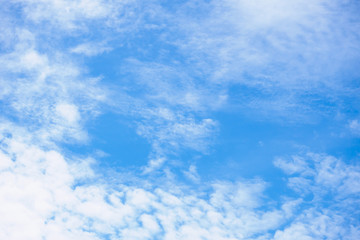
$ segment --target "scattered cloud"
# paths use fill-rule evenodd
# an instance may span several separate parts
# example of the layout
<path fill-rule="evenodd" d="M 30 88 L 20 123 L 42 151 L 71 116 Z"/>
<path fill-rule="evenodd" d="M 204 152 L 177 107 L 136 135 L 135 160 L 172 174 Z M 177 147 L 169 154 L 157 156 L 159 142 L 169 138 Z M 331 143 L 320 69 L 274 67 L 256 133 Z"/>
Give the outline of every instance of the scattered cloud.
<path fill-rule="evenodd" d="M 5 2 L 0 14 L 5 23 L 0 26 L 0 82 L 0 212 L 0 239 L 84 239 L 89 240 L 112 239 L 275 239 L 345 239 L 354 240 L 360 238 L 359 206 L 360 182 L 360 166 L 329 155 L 311 153 L 286 158 L 278 157 L 273 164 L 283 170 L 288 189 L 282 192 L 274 199 L 267 192 L 271 185 L 260 178 L 229 181 L 222 181 L 220 176 L 208 182 L 203 182 L 196 165 L 192 164 L 179 173 L 196 184 L 186 184 L 164 170 L 157 181 L 152 180 L 158 170 L 168 169 L 167 162 L 185 150 L 208 154 L 221 123 L 214 115 L 227 106 L 241 101 L 239 111 L 252 109 L 286 115 L 292 118 L 319 110 L 334 112 L 332 106 L 345 115 L 349 103 L 342 96 L 357 100 L 357 86 L 353 87 L 354 81 L 359 75 L 356 63 L 360 55 L 359 17 L 353 9 L 359 9 L 358 4 L 351 1 L 344 3 L 324 1 L 305 2 L 300 0 L 290 2 L 282 0 L 249 2 L 228 0 L 218 1 L 187 1 L 179 5 L 176 12 L 155 1 L 142 5 L 136 1 L 39 0 L 25 1 Z M 108 109 L 122 116 L 131 117 L 131 124 L 138 135 L 148 140 L 152 147 L 147 165 L 141 167 L 138 181 L 109 180 L 95 167 L 101 157 L 109 156 L 100 149 L 95 151 L 94 156 L 81 157 L 63 149 L 61 145 L 72 141 L 85 142 L 88 138 L 86 123 Z M 111 40 L 126 36 L 126 44 L 150 31 L 155 31 L 159 52 L 155 54 L 129 47 L 137 56 L 125 57 L 116 67 L 121 73 L 112 77 L 119 78 L 111 87 L 102 82 L 100 77 L 90 76 L 83 61 L 89 57 L 99 56 L 116 48 Z M 357 135 L 359 131 L 359 120 L 353 119 L 348 122 L 349 129 Z M 127 176 L 135 177 L 138 172 L 130 170 Z M 206 9 L 193 16 L 194 9 Z M 294 108 L 300 115 L 290 114 Z"/>

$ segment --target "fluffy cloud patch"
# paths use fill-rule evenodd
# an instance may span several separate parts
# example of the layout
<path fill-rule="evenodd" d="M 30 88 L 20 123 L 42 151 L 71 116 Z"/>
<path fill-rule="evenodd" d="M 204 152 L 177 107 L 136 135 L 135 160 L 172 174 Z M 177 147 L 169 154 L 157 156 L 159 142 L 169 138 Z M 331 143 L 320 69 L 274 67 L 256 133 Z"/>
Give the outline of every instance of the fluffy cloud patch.
<path fill-rule="evenodd" d="M 288 186 L 292 189 L 297 192 L 305 199 L 307 199 L 308 208 L 298 215 L 290 225 L 283 230 L 276 231 L 275 239 L 287 239 L 291 236 L 296 236 L 302 239 L 317 239 L 321 238 L 336 239 L 357 239 L 360 235 L 359 222 L 358 217 L 360 213 L 356 208 L 359 202 L 359 198 L 360 190 L 359 186 L 360 180 L 360 168 L 356 165 L 350 165 L 332 156 L 310 153 L 306 156 L 296 156 L 289 160 L 279 159 L 274 163 L 289 175 Z"/>
<path fill-rule="evenodd" d="M 325 237 L 329 239 L 358 239 L 360 231 L 356 214 L 357 198 L 359 191 L 356 186 L 360 183 L 360 171 L 356 166 L 348 165 L 333 157 L 329 156 L 311 154 L 302 160 L 277 160 L 276 164 L 292 175 L 289 179 L 289 187 L 300 193 L 298 200 L 289 198 L 272 206 L 267 203 L 265 192 L 266 184 L 260 180 L 246 181 L 234 183 L 228 182 L 217 182 L 211 185 L 208 192 L 191 192 L 186 186 L 170 180 L 170 188 L 152 185 L 146 188 L 136 184 L 111 185 L 104 183 L 95 184 L 96 175 L 91 174 L 90 165 L 82 165 L 84 175 L 73 175 L 71 168 L 80 166 L 76 160 L 68 159 L 56 150 L 45 150 L 25 142 L 15 135 L 10 137 L 2 131 L 0 180 L 1 184 L 0 198 L 1 206 L 2 237 L 12 239 L 61 239 L 73 238 L 90 239 L 122 238 L 131 239 L 203 239 L 288 239 L 290 235 L 305 239 L 316 239 Z M 313 194 L 313 199 L 308 201 L 304 194 Z M 329 196 L 327 192 L 332 192 L 331 201 L 327 200 Z M 84 178 L 90 180 L 91 184 L 85 184 Z M 291 165 L 300 165 L 296 168 L 287 166 Z M 315 169 L 309 166 L 315 163 Z M 294 185 L 295 177 L 297 185 Z"/>

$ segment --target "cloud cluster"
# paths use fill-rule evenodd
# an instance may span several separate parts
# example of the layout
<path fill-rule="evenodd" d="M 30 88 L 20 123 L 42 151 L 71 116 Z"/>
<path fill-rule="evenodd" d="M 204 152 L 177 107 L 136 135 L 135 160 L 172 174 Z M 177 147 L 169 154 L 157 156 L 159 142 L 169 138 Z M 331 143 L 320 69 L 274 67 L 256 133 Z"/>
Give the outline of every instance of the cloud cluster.
<path fill-rule="evenodd" d="M 86 113 L 96 113 L 96 104 L 105 100 L 105 90 L 97 86 L 98 79 L 94 78 L 88 78 L 81 76 L 81 68 L 76 66 L 76 64 L 67 62 L 68 58 L 60 53 L 42 53 L 38 51 L 35 40 L 36 36 L 25 29 L 18 32 L 19 41 L 15 43 L 14 51 L 1 55 L 0 60 L 3 67 L 1 74 L 1 84 L 3 87 L 1 98 L 2 104 L 8 106 L 4 110 L 8 117 L 12 117 L 15 121 L 37 133 L 38 140 L 44 141 L 53 140 L 62 140 L 69 139 L 82 140 L 86 140 L 86 132 L 82 131 L 81 114 L 86 118 Z"/>
<path fill-rule="evenodd" d="M 0 60 L 2 67 L 0 74 L 0 83 L 2 87 L 0 95 L 1 106 L 7 106 L 3 109 L 4 113 L 1 120 L 4 124 L 10 122 L 33 133 L 32 139 L 40 144 L 51 144 L 55 141 L 63 142 L 72 141 L 85 141 L 88 133 L 82 128 L 87 118 L 98 115 L 100 104 L 106 102 L 107 89 L 99 83 L 100 78 L 87 76 L 85 67 L 60 47 L 59 34 L 55 35 L 53 31 L 43 32 L 44 28 L 58 29 L 57 25 L 53 23 L 42 23 L 46 20 L 57 22 L 61 19 L 68 24 L 75 20 L 64 16 L 74 8 L 80 11 L 88 12 L 91 6 L 85 2 L 86 8 L 81 5 L 66 5 L 65 1 L 17 1 L 12 4 L 6 2 L 0 16 L 8 20 L 3 26 L 5 35 L 8 40 L 1 51 Z M 89 14 L 89 19 L 98 16 Z M 93 6 L 94 10 L 100 9 Z"/>
<path fill-rule="evenodd" d="M 27 143 L 14 134 L 10 136 L 1 128 L 1 197 L 0 195 L 2 229 L 0 233 L 3 238 L 12 239 L 68 239 L 72 238 L 89 239 L 103 239 L 105 235 L 112 239 L 119 238 L 134 239 L 153 239 L 160 236 L 165 239 L 183 239 L 204 237 L 208 239 L 237 239 L 242 236 L 248 236 L 278 225 L 281 218 L 281 210 L 273 210 L 265 211 L 257 210 L 265 184 L 261 182 L 247 182 L 235 184 L 227 183 L 215 183 L 208 199 L 202 197 L 198 194 L 174 188 L 171 190 L 158 187 L 154 189 L 145 189 L 138 186 L 113 186 L 105 184 L 80 184 L 85 179 L 89 180 L 96 177 L 90 167 L 86 167 L 87 160 L 66 159 L 61 153 L 53 150 L 44 150 L 38 147 Z"/>
<path fill-rule="evenodd" d="M 360 187 L 360 168 L 356 165 L 350 165 L 332 156 L 310 153 L 305 156 L 295 156 L 291 159 L 287 160 L 283 159 L 277 159 L 274 164 L 282 169 L 286 174 L 290 175 L 288 181 L 288 186 L 300 195 L 306 202 L 309 207 L 296 217 L 287 228 L 281 231 L 277 231 L 275 235 L 275 239 L 288 239 L 292 236 L 301 239 L 317 239 L 321 238 L 334 239 L 355 239 L 360 236 L 359 221 L 359 212 L 356 207 L 359 203 Z"/>
<path fill-rule="evenodd" d="M 6 128 L 1 128 L 0 177 L 1 229 L 0 236 L 7 239 L 110 239 L 271 239 L 288 239 L 295 236 L 302 239 L 357 239 L 360 235 L 358 215 L 358 203 L 360 180 L 360 169 L 356 166 L 347 164 L 331 156 L 311 154 L 304 157 L 299 156 L 289 160 L 279 159 L 274 163 L 290 175 L 288 182 L 290 188 L 299 193 L 298 197 L 283 196 L 283 201 L 270 203 L 265 193 L 267 183 L 260 180 L 243 181 L 234 183 L 228 182 L 215 182 L 208 185 L 209 189 L 203 192 L 196 191 L 175 181 L 170 183 L 168 187 L 149 183 L 147 188 L 137 184 L 111 184 L 99 181 L 100 176 L 91 169 L 91 159 L 69 159 L 56 150 L 45 150 L 28 142 L 15 133 L 10 134 Z"/>

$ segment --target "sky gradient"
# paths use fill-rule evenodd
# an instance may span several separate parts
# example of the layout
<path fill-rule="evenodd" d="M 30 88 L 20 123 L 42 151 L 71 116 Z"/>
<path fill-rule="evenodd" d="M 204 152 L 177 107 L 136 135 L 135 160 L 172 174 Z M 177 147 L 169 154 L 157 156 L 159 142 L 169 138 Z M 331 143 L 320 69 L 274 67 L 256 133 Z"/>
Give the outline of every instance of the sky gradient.
<path fill-rule="evenodd" d="M 318 240 L 360 240 L 360 5 L 359 1 L 297 0 L 172 0 L 0 0 L 0 239 L 19 240 L 126 240 L 162 239 L 167 240 Z"/>

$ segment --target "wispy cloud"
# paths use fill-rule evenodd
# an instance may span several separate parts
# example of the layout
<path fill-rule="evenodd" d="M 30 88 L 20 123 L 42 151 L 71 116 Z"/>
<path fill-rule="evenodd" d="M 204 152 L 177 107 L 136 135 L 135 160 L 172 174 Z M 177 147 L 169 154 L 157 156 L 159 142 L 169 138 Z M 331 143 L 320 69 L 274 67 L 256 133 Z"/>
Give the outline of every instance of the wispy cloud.
<path fill-rule="evenodd" d="M 79 54 L 83 54 L 90 57 L 91 56 L 95 56 L 102 53 L 111 51 L 112 49 L 113 48 L 107 47 L 102 43 L 98 44 L 94 43 L 82 43 L 71 49 L 69 50 L 73 53 Z"/>
<path fill-rule="evenodd" d="M 131 110 L 125 112 L 121 110 L 125 105 L 119 104 L 120 107 L 119 112 L 126 115 L 130 114 L 138 120 L 135 125 L 137 133 L 149 140 L 153 147 L 153 152 L 150 158 L 150 164 L 146 171 L 158 168 L 163 165 L 170 154 L 186 149 L 190 149 L 206 153 L 211 145 L 218 128 L 218 123 L 210 117 L 206 117 L 209 110 L 214 110 L 220 107 L 226 100 L 226 93 L 220 94 L 212 94 L 219 91 L 215 88 L 203 86 L 185 72 L 181 72 L 177 67 L 155 63 L 144 63 L 134 59 L 129 59 L 123 68 L 122 66 L 123 73 L 128 79 L 125 86 L 118 87 L 122 95 L 131 96 L 131 98 L 126 100 L 126 104 L 130 106 Z"/>
<path fill-rule="evenodd" d="M 173 20 L 178 31 L 168 35 L 168 41 L 179 47 L 180 53 L 185 55 L 194 68 L 203 73 L 203 78 L 209 79 L 208 84 L 222 84 L 227 88 L 228 84 L 241 86 L 236 96 L 230 96 L 229 100 L 248 108 L 257 108 L 263 111 L 281 114 L 285 113 L 289 116 L 300 111 L 305 115 L 309 114 L 309 109 L 316 109 L 310 114 L 325 113 L 330 105 L 334 106 L 332 112 L 344 106 L 336 105 L 339 96 L 357 96 L 352 90 L 354 81 L 359 75 L 356 65 L 359 57 L 359 43 L 360 39 L 358 25 L 354 23 L 359 21 L 354 9 L 359 9 L 358 5 L 352 1 L 342 4 L 341 2 L 315 1 L 309 3 L 302 1 L 258 1 L 254 2 L 242 1 L 218 1 L 214 2 L 190 1 L 182 7 L 180 16 Z M 192 18 L 191 13 L 193 8 L 208 9 Z M 243 96 L 240 101 L 236 101 L 235 97 Z M 280 108 L 282 111 L 273 111 Z M 252 98 L 247 99 L 250 94 Z"/>
<path fill-rule="evenodd" d="M 65 0 L 55 1 L 48 0 L 44 1 L 22 1 L 16 1 L 21 4 L 25 18 L 35 22 L 35 23 L 48 22 L 52 25 L 58 27 L 65 30 L 72 29 L 77 29 L 80 27 L 84 27 L 84 22 L 93 20 L 102 19 L 109 16 L 115 10 L 114 7 L 120 5 L 113 5 L 108 1 L 97 0 L 95 1 L 82 0 L 72 1 Z"/>

